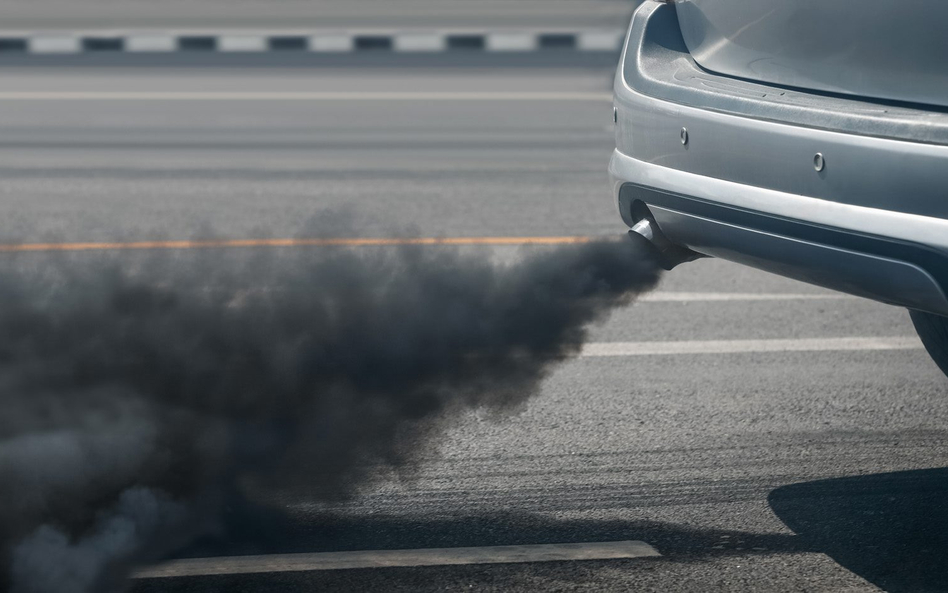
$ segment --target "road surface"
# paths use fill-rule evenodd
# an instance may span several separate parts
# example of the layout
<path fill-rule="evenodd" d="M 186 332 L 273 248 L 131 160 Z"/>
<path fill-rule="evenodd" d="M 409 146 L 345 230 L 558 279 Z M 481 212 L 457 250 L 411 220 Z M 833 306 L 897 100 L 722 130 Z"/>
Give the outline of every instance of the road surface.
<path fill-rule="evenodd" d="M 9 30 L 139 29 L 215 29 L 272 28 L 293 30 L 303 28 L 338 29 L 422 29 L 448 27 L 454 29 L 479 29 L 551 27 L 555 28 L 598 27 L 613 28 L 626 26 L 636 3 L 630 0 L 271 0 L 4 0 L 0 4 L 0 29 Z"/>
<path fill-rule="evenodd" d="M 353 551 L 403 550 L 626 541 L 644 542 L 661 556 L 548 562 L 316 570 L 138 580 L 133 592 L 438 590 L 569 591 L 800 591 L 945 590 L 948 586 L 945 495 L 948 490 L 948 382 L 917 344 L 906 312 L 712 259 L 682 266 L 666 276 L 657 291 L 591 331 L 596 351 L 560 366 L 531 403 L 511 416 L 486 418 L 472 412 L 456 423 L 417 469 L 402 481 L 386 475 L 352 502 L 316 505 L 306 482 L 263 493 L 285 513 L 259 511 L 183 552 L 182 557 L 224 557 Z M 150 70 L 17 69 L 0 71 L 0 243 L 250 239 L 325 236 L 328 228 L 345 237 L 524 237 L 607 236 L 625 232 L 614 207 L 605 170 L 613 145 L 609 69 L 325 70 L 154 69 Z M 470 245 L 487 257 L 518 258 L 518 246 Z"/>

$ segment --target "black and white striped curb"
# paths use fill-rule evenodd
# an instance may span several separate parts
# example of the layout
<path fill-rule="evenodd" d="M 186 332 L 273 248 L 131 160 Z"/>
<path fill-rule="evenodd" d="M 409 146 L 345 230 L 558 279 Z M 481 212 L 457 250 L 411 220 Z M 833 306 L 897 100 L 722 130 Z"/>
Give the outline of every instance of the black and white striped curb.
<path fill-rule="evenodd" d="M 514 52 L 530 52 L 546 50 L 568 50 L 597 52 L 615 52 L 619 50 L 625 30 L 615 30 L 507 32 L 402 32 L 388 33 L 366 32 L 276 32 L 244 31 L 220 33 L 112 32 L 26 33 L 0 32 L 0 54 L 66 54 L 115 52 L 138 53 L 210 52 L 240 53 L 293 52 L 339 53 L 374 51 L 409 53 L 457 51 Z"/>

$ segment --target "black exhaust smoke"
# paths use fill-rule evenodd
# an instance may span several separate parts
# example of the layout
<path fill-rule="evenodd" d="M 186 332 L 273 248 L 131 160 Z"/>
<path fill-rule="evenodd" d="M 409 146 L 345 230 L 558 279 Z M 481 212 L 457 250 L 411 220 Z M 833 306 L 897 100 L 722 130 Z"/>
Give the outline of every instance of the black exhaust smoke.
<path fill-rule="evenodd" d="M 451 412 L 465 408 L 511 409 L 533 394 L 551 365 L 579 352 L 589 325 L 656 284 L 660 267 L 653 247 L 636 234 L 620 240 L 567 246 L 530 255 L 507 266 L 445 248 L 405 247 L 393 251 L 336 249 L 263 255 L 239 266 L 221 265 L 224 252 L 204 252 L 184 266 L 181 257 L 94 273 L 67 263 L 30 274 L 6 274 L 0 292 L 0 579 L 13 593 L 84 593 L 123 590 L 125 577 L 134 565 L 154 560 L 212 528 L 224 500 L 247 482 L 306 475 L 320 484 L 316 497 L 343 497 L 371 476 L 362 474 L 368 463 L 406 464 Z"/>

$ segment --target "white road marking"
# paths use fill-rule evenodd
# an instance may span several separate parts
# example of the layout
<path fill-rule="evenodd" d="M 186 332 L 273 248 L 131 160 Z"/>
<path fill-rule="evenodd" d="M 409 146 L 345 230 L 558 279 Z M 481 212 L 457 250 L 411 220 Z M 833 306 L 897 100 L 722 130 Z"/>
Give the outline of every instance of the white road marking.
<path fill-rule="evenodd" d="M 637 299 L 641 302 L 688 302 L 711 301 L 715 302 L 738 301 L 771 301 L 794 300 L 853 300 L 858 298 L 846 294 L 828 293 L 736 293 L 710 292 L 654 292 L 646 294 Z"/>
<path fill-rule="evenodd" d="M 604 357 L 660 355 L 745 353 L 784 352 L 910 350 L 920 349 L 924 347 L 918 338 L 914 337 L 861 337 L 782 339 L 733 340 L 633 342 L 589 343 L 583 347 L 580 356 L 587 357 Z"/>
<path fill-rule="evenodd" d="M 268 50 L 267 38 L 259 35 L 224 35 L 217 38 L 218 47 L 218 51 L 229 53 L 262 52 Z"/>
<path fill-rule="evenodd" d="M 520 51 L 535 51 L 538 46 L 536 34 L 526 33 L 491 33 L 486 36 L 486 41 L 485 45 L 487 50 L 495 52 Z"/>
<path fill-rule="evenodd" d="M 28 42 L 30 52 L 37 54 L 66 54 L 77 53 L 81 51 L 81 44 L 79 38 L 69 35 L 50 35 L 46 36 L 37 36 L 29 38 Z"/>
<path fill-rule="evenodd" d="M 411 33 L 405 33 L 394 36 L 393 43 L 394 50 L 398 52 L 436 52 L 445 51 L 446 47 L 446 41 L 445 36 L 441 34 Z"/>
<path fill-rule="evenodd" d="M 224 91 L 216 92 L 170 92 L 50 91 L 0 91 L 0 101 L 232 101 L 600 101 L 605 102 L 613 100 L 611 93 L 595 92 L 386 92 L 231 92 Z"/>
<path fill-rule="evenodd" d="M 177 40 L 174 36 L 166 34 L 156 34 L 144 33 L 140 34 L 130 35 L 125 38 L 125 51 L 130 52 L 173 52 L 178 50 Z"/>
<path fill-rule="evenodd" d="M 620 31 L 599 31 L 597 32 L 587 32 L 579 34 L 577 40 L 577 46 L 580 50 L 593 51 L 618 51 L 624 38 L 624 32 Z"/>
<path fill-rule="evenodd" d="M 326 570 L 457 565 L 619 559 L 661 556 L 656 549 L 641 541 L 605 542 L 427 549 L 359 551 L 257 556 L 240 556 L 175 560 L 138 571 L 135 578 L 159 578 Z"/>
<path fill-rule="evenodd" d="M 352 36 L 343 34 L 337 35 L 314 35 L 309 37 L 308 47 L 310 51 L 319 52 L 329 52 L 333 53 L 342 52 L 350 52 L 354 50 L 354 42 Z"/>

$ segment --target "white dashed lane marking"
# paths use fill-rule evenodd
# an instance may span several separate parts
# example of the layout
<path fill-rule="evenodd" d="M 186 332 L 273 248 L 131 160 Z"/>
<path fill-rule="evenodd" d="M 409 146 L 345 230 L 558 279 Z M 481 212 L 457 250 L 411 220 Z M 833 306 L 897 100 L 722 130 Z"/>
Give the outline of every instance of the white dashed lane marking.
<path fill-rule="evenodd" d="M 135 578 L 158 578 L 284 572 L 375 568 L 519 563 L 622 559 L 660 556 L 659 552 L 649 544 L 639 541 L 602 542 L 454 548 L 359 551 L 206 558 L 175 560 L 138 571 Z"/>
<path fill-rule="evenodd" d="M 644 302 L 712 302 L 749 301 L 811 300 L 842 300 L 858 298 L 839 293 L 731 293 L 709 292 L 655 292 L 645 294 L 637 300 Z"/>
<path fill-rule="evenodd" d="M 605 357 L 659 355 L 746 353 L 783 352 L 840 351 L 914 350 L 924 348 L 917 337 L 856 337 L 828 338 L 729 340 L 629 342 L 589 343 L 582 348 L 581 357 Z"/>

